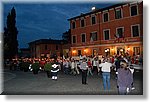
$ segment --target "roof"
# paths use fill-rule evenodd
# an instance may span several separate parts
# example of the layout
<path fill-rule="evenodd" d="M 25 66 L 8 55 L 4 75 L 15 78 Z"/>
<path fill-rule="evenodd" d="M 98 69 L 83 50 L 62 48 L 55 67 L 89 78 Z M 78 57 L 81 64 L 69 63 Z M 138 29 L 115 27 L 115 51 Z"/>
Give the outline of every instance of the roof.
<path fill-rule="evenodd" d="M 29 45 L 34 44 L 60 44 L 64 41 L 63 40 L 59 40 L 49 39 L 38 39 L 40 40 L 36 40 L 28 43 Z"/>
<path fill-rule="evenodd" d="M 21 51 L 29 51 L 31 49 L 27 48 L 20 48 Z"/>
<path fill-rule="evenodd" d="M 78 18 L 82 17 L 93 14 L 99 12 L 106 10 L 108 10 L 112 8 L 113 8 L 124 5 L 130 3 L 128 2 L 124 3 L 121 3 L 113 5 L 103 8 L 92 11 L 84 14 L 82 13 L 81 15 L 73 17 L 73 18 L 68 19 L 68 21 Z"/>

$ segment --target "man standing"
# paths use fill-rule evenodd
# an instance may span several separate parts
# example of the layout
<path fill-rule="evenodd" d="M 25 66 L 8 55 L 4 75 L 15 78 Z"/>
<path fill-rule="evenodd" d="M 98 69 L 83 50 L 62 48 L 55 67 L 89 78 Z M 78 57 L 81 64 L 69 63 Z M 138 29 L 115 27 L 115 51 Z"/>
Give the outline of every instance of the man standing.
<path fill-rule="evenodd" d="M 55 62 L 52 66 L 51 72 L 52 76 L 52 80 L 57 80 L 57 76 L 59 69 L 57 64 Z"/>
<path fill-rule="evenodd" d="M 84 57 L 82 64 L 81 62 L 81 67 L 80 68 L 82 71 L 82 84 L 86 85 L 87 83 L 87 71 L 88 65 L 87 67 L 86 59 Z"/>
<path fill-rule="evenodd" d="M 105 91 L 107 86 L 109 91 L 110 89 L 110 73 L 111 69 L 109 68 L 113 65 L 110 63 L 109 63 L 108 59 L 105 59 L 104 63 L 102 63 L 100 67 L 102 68 L 101 71 L 102 71 L 103 81 L 103 82 L 104 89 Z"/>

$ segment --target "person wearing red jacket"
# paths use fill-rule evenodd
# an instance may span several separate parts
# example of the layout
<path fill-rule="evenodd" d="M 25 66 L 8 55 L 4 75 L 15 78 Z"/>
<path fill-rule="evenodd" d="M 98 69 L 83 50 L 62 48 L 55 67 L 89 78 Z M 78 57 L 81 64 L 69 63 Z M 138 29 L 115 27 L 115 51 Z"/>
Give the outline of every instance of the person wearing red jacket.
<path fill-rule="evenodd" d="M 92 64 L 90 60 L 90 58 L 87 63 L 88 65 L 88 71 L 87 73 L 88 77 L 90 73 L 93 77 L 92 68 Z"/>

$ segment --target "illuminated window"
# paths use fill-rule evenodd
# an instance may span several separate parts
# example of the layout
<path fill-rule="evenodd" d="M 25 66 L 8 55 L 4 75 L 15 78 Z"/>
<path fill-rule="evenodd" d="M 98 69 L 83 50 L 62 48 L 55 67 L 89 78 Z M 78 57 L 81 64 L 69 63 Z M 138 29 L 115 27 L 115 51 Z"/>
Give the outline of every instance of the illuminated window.
<path fill-rule="evenodd" d="M 133 49 L 134 51 L 135 56 L 136 55 L 140 55 L 140 47 L 134 47 Z"/>

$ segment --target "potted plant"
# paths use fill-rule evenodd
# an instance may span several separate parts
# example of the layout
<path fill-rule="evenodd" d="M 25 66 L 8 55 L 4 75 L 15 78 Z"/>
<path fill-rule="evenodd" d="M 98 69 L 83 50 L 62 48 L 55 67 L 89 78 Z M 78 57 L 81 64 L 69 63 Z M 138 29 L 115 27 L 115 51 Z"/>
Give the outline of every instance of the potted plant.
<path fill-rule="evenodd" d="M 51 63 L 47 63 L 44 65 L 44 69 L 47 74 L 47 77 L 50 78 L 51 76 L 51 72 L 52 64 Z"/>
<path fill-rule="evenodd" d="M 38 74 L 39 68 L 40 66 L 38 62 L 36 62 L 32 64 L 33 74 Z"/>

